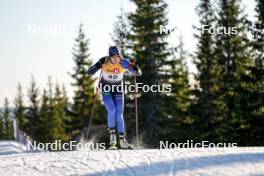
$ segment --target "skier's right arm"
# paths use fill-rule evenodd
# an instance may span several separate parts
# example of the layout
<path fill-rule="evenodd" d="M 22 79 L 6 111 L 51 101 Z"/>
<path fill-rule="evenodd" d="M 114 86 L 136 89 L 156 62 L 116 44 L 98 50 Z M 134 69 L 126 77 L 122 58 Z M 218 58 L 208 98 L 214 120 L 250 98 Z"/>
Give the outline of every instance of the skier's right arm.
<path fill-rule="evenodd" d="M 95 64 L 88 69 L 87 73 L 88 75 L 92 75 L 96 73 L 100 68 L 101 70 L 102 65 L 105 63 L 106 57 L 102 57 L 102 58 L 98 60 Z"/>

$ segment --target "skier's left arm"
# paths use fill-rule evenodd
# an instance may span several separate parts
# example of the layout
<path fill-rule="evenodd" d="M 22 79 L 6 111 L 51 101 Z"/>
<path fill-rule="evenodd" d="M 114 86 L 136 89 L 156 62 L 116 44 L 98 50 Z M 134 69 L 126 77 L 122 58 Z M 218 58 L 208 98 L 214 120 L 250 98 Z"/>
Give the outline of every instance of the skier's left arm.
<path fill-rule="evenodd" d="M 142 71 L 141 70 L 136 62 L 136 59 L 132 58 L 128 59 L 130 60 L 126 59 L 122 59 L 122 66 L 126 69 L 131 73 L 136 76 L 140 76 L 142 75 Z"/>

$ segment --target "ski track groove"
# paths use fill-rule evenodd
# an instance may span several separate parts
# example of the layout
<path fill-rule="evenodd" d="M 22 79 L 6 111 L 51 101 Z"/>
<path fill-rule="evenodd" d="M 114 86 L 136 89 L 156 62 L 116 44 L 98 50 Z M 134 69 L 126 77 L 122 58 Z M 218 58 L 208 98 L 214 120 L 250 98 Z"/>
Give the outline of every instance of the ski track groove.
<path fill-rule="evenodd" d="M 128 171 L 130 176 L 134 176 L 137 174 L 135 172 L 129 164 L 128 164 L 123 160 L 122 159 L 122 155 L 123 157 L 122 152 L 118 152 L 120 157 L 119 160 L 120 158 L 120 163 L 121 163 L 126 166 L 126 167 Z M 118 173 L 118 170 L 117 171 Z"/>
<path fill-rule="evenodd" d="M 131 176 L 133 176 L 138 175 L 131 166 L 124 161 L 121 160 L 121 161 L 126 167 L 127 168 L 129 169 L 130 173 Z M 151 162 L 148 156 L 143 156 L 143 159 L 144 157 L 147 161 L 148 162 L 147 167 L 148 168 L 146 172 L 147 174 L 149 171 L 149 167 Z M 122 155 L 120 156 L 124 156 L 126 155 Z"/>

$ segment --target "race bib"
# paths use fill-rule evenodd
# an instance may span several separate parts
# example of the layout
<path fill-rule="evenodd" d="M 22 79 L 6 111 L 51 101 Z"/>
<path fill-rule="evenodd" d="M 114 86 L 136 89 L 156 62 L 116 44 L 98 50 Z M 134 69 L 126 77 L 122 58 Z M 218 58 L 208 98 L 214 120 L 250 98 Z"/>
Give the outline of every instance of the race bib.
<path fill-rule="evenodd" d="M 108 62 L 104 64 L 103 63 L 102 70 L 102 76 L 104 80 L 110 83 L 121 82 L 123 79 L 123 74 L 125 71 L 125 70 L 122 66 L 121 64 L 113 64 Z"/>

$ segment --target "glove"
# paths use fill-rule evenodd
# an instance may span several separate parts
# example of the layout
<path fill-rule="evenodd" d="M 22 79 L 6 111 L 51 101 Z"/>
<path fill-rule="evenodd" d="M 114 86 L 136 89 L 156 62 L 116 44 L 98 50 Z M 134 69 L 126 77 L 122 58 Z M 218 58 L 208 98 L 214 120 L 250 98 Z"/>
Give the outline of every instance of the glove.
<path fill-rule="evenodd" d="M 130 61 L 132 66 L 135 67 L 137 66 L 136 59 L 134 58 L 130 58 L 130 60 L 128 61 Z"/>
<path fill-rule="evenodd" d="M 131 65 L 136 72 L 138 72 L 139 69 L 135 58 L 130 58 Z"/>

